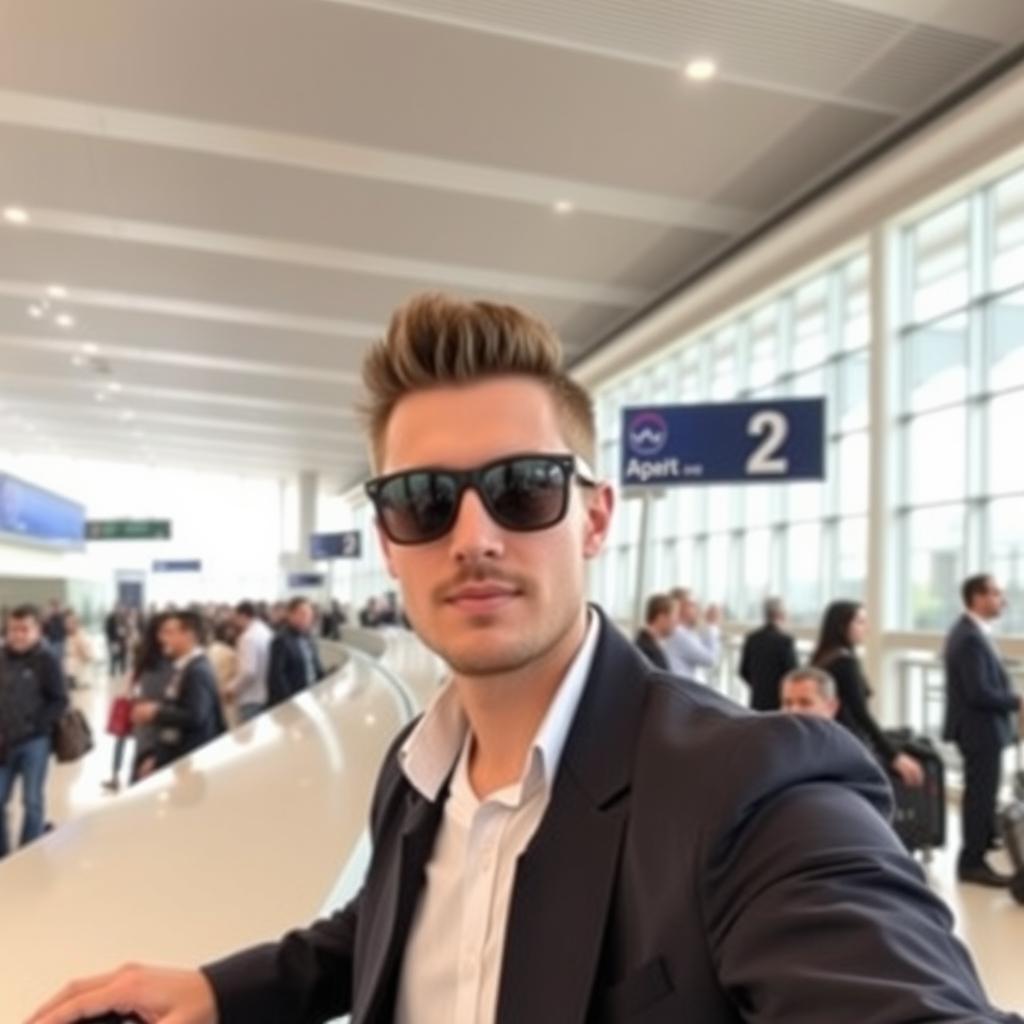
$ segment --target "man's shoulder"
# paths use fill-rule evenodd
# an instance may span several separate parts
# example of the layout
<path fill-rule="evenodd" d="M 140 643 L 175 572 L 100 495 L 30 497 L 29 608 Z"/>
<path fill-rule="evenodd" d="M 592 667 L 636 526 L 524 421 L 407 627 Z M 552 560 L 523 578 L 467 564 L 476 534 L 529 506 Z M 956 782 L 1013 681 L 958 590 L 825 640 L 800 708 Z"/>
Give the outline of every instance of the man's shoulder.
<path fill-rule="evenodd" d="M 658 797 L 684 802 L 687 812 L 716 818 L 737 816 L 792 787 L 819 782 L 846 785 L 862 790 L 867 798 L 885 808 L 886 784 L 876 765 L 855 738 L 833 722 L 789 714 L 752 712 L 707 687 L 655 671 L 647 677 L 650 695 L 638 742 L 637 779 L 642 786 L 649 780 L 672 778 L 677 784 L 670 788 L 655 783 L 651 786 Z"/>

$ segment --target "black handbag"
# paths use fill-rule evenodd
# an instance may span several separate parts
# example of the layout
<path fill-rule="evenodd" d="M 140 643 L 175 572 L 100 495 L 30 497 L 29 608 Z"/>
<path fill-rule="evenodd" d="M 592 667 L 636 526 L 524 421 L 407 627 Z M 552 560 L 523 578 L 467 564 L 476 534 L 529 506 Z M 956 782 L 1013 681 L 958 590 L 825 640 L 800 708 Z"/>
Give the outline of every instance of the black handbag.
<path fill-rule="evenodd" d="M 79 760 L 92 750 L 94 745 L 91 728 L 83 713 L 75 708 L 71 708 L 63 714 L 54 727 L 52 735 L 52 747 L 58 763 L 69 763 Z"/>

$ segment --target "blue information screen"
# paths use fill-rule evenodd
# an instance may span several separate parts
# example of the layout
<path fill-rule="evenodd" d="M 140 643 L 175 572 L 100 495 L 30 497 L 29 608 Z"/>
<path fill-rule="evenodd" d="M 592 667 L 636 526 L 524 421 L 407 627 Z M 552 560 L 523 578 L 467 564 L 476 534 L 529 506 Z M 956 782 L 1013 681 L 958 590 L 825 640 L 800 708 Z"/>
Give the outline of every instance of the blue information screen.
<path fill-rule="evenodd" d="M 0 533 L 35 541 L 65 545 L 80 545 L 84 543 L 86 518 L 84 507 L 78 503 L 8 474 L 0 474 Z"/>
<path fill-rule="evenodd" d="M 288 574 L 287 580 L 289 588 L 312 588 L 324 586 L 325 581 L 325 575 L 321 573 L 303 572 L 294 572 Z"/>
<path fill-rule="evenodd" d="M 155 560 L 152 565 L 152 571 L 155 573 L 188 572 L 197 573 L 201 571 L 202 565 L 201 560 L 191 559 L 186 560 Z"/>
<path fill-rule="evenodd" d="M 825 404 L 822 398 L 708 404 L 632 407 L 623 409 L 621 479 L 622 487 L 635 488 L 719 483 L 823 480 L 825 473 Z"/>
<path fill-rule="evenodd" d="M 332 533 L 315 533 L 310 536 L 310 556 L 313 560 L 348 559 L 357 559 L 361 557 L 362 545 L 361 531 L 355 530 Z"/>

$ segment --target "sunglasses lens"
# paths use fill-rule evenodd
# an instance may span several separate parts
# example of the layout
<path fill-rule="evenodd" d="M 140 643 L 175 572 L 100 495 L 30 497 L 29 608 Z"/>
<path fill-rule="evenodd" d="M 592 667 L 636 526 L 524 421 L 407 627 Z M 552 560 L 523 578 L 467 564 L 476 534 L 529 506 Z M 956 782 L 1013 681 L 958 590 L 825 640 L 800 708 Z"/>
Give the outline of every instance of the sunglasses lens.
<path fill-rule="evenodd" d="M 377 497 L 377 512 L 388 535 L 398 543 L 417 543 L 442 536 L 451 526 L 456 512 L 458 497 L 458 486 L 455 479 L 445 474 L 432 471 L 404 473 L 385 482 Z"/>
<path fill-rule="evenodd" d="M 557 523 L 565 514 L 568 493 L 569 475 L 563 465 L 551 459 L 523 457 L 509 460 L 489 467 L 482 476 L 482 488 L 485 501 L 491 514 L 498 523 L 508 529 L 523 531 L 543 529 Z"/>

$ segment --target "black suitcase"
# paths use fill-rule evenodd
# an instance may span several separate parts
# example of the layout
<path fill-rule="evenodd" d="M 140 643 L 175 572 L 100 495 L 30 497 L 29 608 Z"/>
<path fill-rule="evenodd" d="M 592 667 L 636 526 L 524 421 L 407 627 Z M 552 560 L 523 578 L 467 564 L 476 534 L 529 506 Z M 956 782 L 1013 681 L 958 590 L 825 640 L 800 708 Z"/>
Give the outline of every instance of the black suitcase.
<path fill-rule="evenodd" d="M 1024 904 L 1024 802 L 1016 800 L 1000 812 L 999 818 L 1001 831 L 1006 851 L 1011 861 L 1014 873 L 1014 879 L 1010 889 L 1018 903 Z"/>
<path fill-rule="evenodd" d="M 913 735 L 908 729 L 886 731 L 886 736 L 900 750 L 918 760 L 924 772 L 924 784 L 920 787 L 909 787 L 894 773 L 888 773 L 896 801 L 892 824 L 895 831 L 909 852 L 923 852 L 928 858 L 932 850 L 944 847 L 946 840 L 946 810 L 945 767 L 940 755 L 927 737 Z"/>

